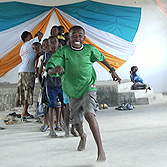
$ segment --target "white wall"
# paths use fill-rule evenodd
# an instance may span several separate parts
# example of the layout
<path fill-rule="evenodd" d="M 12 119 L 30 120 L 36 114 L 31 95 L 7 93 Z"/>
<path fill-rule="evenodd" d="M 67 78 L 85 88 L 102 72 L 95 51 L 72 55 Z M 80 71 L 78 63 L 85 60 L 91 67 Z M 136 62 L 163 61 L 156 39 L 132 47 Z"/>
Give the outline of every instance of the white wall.
<path fill-rule="evenodd" d="M 157 10 L 157 6 L 151 1 L 147 0 L 144 3 L 142 12 L 142 16 L 140 26 L 136 36 L 133 42 L 136 46 L 136 49 L 134 55 L 120 68 L 116 71 L 121 75 L 122 78 L 127 78 L 128 76 L 127 72 L 128 72 L 131 66 L 136 65 L 139 67 L 139 74 L 142 76 L 146 83 L 150 84 L 153 88 L 155 92 L 167 92 L 167 58 L 167 28 L 166 30 L 167 24 L 167 17 L 163 14 L 162 14 L 160 10 Z"/>
<path fill-rule="evenodd" d="M 129 79 L 129 71 L 132 65 L 137 65 L 139 69 L 138 72 L 145 81 L 147 83 L 153 88 L 155 92 L 167 92 L 167 27 L 167 17 L 163 14 L 161 12 L 152 0 L 142 0 L 138 1 L 132 0 L 119 0 L 119 4 L 117 0 L 97 0 L 97 2 L 109 3 L 118 5 L 142 7 L 142 16 L 141 21 L 138 32 L 134 39 L 133 43 L 137 46 L 133 56 L 130 57 L 128 61 L 117 70 L 117 74 L 118 73 L 122 79 Z M 82 2 L 75 0 L 55 0 L 57 1 L 49 0 L 42 0 L 38 1 L 34 0 L 29 1 L 29 3 L 37 3 L 42 5 L 46 5 L 53 6 L 71 3 Z M 107 71 L 98 64 L 96 62 L 95 66 L 98 76 L 98 80 L 106 80 L 111 79 Z M 0 78 L 0 82 L 8 81 L 9 82 L 17 82 L 17 77 L 11 77 L 11 73 L 17 71 L 18 67 L 16 67 L 4 76 L 5 77 Z M 28 2 L 25 0 L 18 0 L 21 2 Z M 0 0 L 0 2 L 6 2 L 4 1 Z"/>

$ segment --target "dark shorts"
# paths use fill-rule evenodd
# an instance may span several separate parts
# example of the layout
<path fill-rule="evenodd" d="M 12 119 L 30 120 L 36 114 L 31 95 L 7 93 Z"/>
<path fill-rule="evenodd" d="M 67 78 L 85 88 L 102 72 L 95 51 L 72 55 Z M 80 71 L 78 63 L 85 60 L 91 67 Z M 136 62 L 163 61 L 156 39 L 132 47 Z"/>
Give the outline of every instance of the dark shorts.
<path fill-rule="evenodd" d="M 98 111 L 99 107 L 99 105 L 96 100 L 97 96 L 95 91 L 91 91 L 87 92 L 83 95 L 84 96 L 78 99 L 75 99 L 69 98 L 69 102 L 71 110 L 70 117 L 72 121 L 72 124 L 77 124 L 83 122 L 83 117 L 84 113 L 93 113 L 91 114 L 96 115 L 96 111 Z"/>
<path fill-rule="evenodd" d="M 58 97 L 62 105 L 64 106 L 63 97 L 63 93 L 62 86 L 58 86 L 54 87 L 47 86 L 46 89 L 48 101 L 49 105 L 48 103 L 48 108 L 52 107 L 53 108 L 57 108 L 57 97 Z"/>

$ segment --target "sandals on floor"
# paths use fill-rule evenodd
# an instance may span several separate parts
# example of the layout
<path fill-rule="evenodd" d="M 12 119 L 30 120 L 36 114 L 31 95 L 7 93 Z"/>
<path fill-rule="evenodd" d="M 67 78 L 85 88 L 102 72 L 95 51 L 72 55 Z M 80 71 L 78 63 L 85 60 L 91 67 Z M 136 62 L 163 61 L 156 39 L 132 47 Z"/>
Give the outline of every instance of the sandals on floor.
<path fill-rule="evenodd" d="M 55 130 L 58 131 L 62 131 L 62 127 L 56 127 Z"/>
<path fill-rule="evenodd" d="M 40 129 L 42 133 L 43 132 L 48 131 L 46 130 L 50 127 L 49 126 L 45 127 L 47 126 L 43 127 L 43 125 Z"/>
<path fill-rule="evenodd" d="M 30 116 L 25 117 L 27 116 L 21 116 L 21 121 L 27 121 L 27 119 L 34 119 L 34 116 L 32 115 L 28 115 Z"/>
<path fill-rule="evenodd" d="M 6 122 L 4 123 L 7 125 L 17 124 L 19 122 L 17 120 L 13 120 L 11 119 Z"/>

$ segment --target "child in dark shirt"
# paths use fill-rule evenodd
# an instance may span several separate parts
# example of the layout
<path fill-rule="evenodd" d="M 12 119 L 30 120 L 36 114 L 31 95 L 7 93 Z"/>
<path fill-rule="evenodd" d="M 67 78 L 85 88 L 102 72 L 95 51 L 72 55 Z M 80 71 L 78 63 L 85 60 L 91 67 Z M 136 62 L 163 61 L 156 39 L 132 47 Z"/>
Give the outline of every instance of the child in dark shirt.
<path fill-rule="evenodd" d="M 61 108 L 64 115 L 64 109 L 65 111 L 63 100 L 63 92 L 62 88 L 61 77 L 50 77 L 48 74 L 46 77 L 46 87 L 48 102 L 49 113 L 50 131 L 49 136 L 52 137 L 57 137 L 57 135 L 54 130 L 53 126 L 54 122 L 54 111 L 56 108 L 56 128 L 60 126 L 57 125 L 59 124 L 60 112 L 58 107 L 57 106 L 57 96 L 58 96 L 60 101 L 62 105 L 63 106 Z M 48 39 L 49 48 L 49 52 L 45 53 L 44 62 L 45 63 L 47 63 L 51 57 L 53 53 L 54 53 L 60 48 L 60 44 L 57 38 L 58 37 L 52 36 Z"/>

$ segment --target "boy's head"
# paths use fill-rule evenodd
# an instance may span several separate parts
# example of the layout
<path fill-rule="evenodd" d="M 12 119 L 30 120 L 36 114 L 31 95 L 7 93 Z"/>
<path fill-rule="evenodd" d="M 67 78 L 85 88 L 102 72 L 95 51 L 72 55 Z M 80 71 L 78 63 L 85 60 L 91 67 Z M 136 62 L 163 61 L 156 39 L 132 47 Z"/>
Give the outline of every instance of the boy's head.
<path fill-rule="evenodd" d="M 39 56 L 43 54 L 42 49 L 42 45 L 38 42 L 34 42 L 32 46 L 34 52 Z"/>
<path fill-rule="evenodd" d="M 49 51 L 53 53 L 55 53 L 60 47 L 60 45 L 57 37 L 53 36 L 50 36 L 52 37 L 49 37 L 48 41 L 49 47 Z"/>
<path fill-rule="evenodd" d="M 42 43 L 42 49 L 44 53 L 45 53 L 49 51 L 48 39 L 46 38 L 45 38 Z"/>
<path fill-rule="evenodd" d="M 59 32 L 58 25 L 57 27 L 56 25 L 52 27 L 50 32 L 51 36 L 57 36 Z"/>
<path fill-rule="evenodd" d="M 65 28 L 64 27 L 60 25 L 59 27 L 58 25 L 59 33 L 57 34 L 61 35 L 64 35 Z"/>
<path fill-rule="evenodd" d="M 138 68 L 137 66 L 132 66 L 131 69 L 131 73 L 133 73 L 137 72 Z"/>
<path fill-rule="evenodd" d="M 21 36 L 22 41 L 25 43 L 27 41 L 31 40 L 32 38 L 32 34 L 30 32 L 26 31 L 24 31 Z"/>
<path fill-rule="evenodd" d="M 84 29 L 80 26 L 74 26 L 70 29 L 69 34 L 69 36 L 72 47 L 77 48 L 77 49 L 81 48 L 83 43 L 85 40 L 85 33 Z"/>

